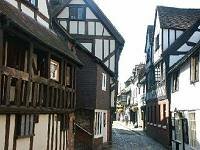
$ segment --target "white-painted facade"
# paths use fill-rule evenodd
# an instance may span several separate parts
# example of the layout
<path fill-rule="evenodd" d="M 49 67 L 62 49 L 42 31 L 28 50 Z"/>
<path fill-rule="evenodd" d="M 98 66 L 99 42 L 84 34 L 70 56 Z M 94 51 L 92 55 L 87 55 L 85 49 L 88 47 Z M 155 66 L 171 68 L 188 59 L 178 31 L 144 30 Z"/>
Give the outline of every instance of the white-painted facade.
<path fill-rule="evenodd" d="M 32 7 L 35 7 L 33 6 L 31 7 L 26 4 L 28 2 L 24 3 L 22 3 L 20 2 L 22 1 L 12 0 L 4 0 L 10 3 L 12 5 L 20 10 L 27 15 L 33 19 L 37 21 L 41 24 L 47 28 L 49 28 L 49 21 L 48 23 L 49 16 L 48 12 L 47 1 L 45 0 L 38 0 L 37 6 L 35 6 L 38 10 Z M 39 15 L 36 15 L 37 11 L 39 11 L 45 18 L 46 16 L 46 20 L 42 19 L 43 18 Z M 21 4 L 22 5 L 18 5 L 18 3 L 21 3 Z M 36 16 L 36 19 L 35 17 Z"/>
<path fill-rule="evenodd" d="M 76 39 L 80 38 L 78 36 L 80 35 L 84 36 L 82 35 L 88 36 L 88 39 L 93 39 L 93 41 L 83 42 L 88 44 L 83 44 L 84 47 L 88 49 L 89 52 L 94 53 L 96 57 L 103 61 L 108 57 L 110 56 L 110 57 L 107 62 L 106 60 L 104 63 L 111 71 L 115 72 L 116 70 L 115 65 L 116 59 L 115 54 L 111 54 L 112 52 L 116 50 L 116 43 L 114 37 L 110 34 L 108 30 L 102 23 L 102 22 L 93 11 L 84 1 L 85 0 L 72 0 L 66 7 L 62 9 L 62 10 L 57 16 L 58 21 L 63 28 L 67 30 L 71 34 L 78 37 Z M 70 7 L 76 7 L 77 5 L 83 7 L 84 7 L 85 14 L 85 18 L 83 19 L 71 19 L 70 16 Z M 90 42 L 92 46 L 88 46 Z"/>

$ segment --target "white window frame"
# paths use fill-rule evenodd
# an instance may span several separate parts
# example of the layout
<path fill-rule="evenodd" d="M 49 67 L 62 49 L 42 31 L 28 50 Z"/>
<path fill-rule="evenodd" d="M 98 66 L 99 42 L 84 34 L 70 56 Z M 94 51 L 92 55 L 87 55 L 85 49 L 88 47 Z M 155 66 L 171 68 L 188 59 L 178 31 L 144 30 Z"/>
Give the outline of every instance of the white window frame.
<path fill-rule="evenodd" d="M 104 73 L 102 73 L 102 90 L 105 91 L 106 91 L 107 77 L 108 76 Z"/>
<path fill-rule="evenodd" d="M 56 81 L 59 81 L 60 65 L 59 62 L 52 59 L 50 61 L 50 79 L 52 79 Z M 51 65 L 53 65 L 54 64 L 58 66 L 56 66 L 57 68 L 55 70 L 55 77 L 52 76 L 52 72 L 51 68 L 52 70 Z"/>
<path fill-rule="evenodd" d="M 94 127 L 94 137 L 97 138 L 104 136 L 103 135 L 103 112 L 99 111 L 95 111 Z"/>

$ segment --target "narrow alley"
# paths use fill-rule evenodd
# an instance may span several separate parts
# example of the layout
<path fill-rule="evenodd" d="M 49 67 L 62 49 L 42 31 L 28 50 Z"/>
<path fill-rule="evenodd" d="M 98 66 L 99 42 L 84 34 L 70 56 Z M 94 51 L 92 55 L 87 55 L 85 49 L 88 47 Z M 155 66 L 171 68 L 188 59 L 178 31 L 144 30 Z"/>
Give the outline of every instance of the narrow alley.
<path fill-rule="evenodd" d="M 114 123 L 113 121 L 113 142 L 111 150 L 166 150 L 164 147 L 152 139 L 147 136 L 146 135 L 141 129 L 136 128 L 134 129 L 130 124 L 126 126 L 125 123 L 119 121 L 115 121 Z"/>

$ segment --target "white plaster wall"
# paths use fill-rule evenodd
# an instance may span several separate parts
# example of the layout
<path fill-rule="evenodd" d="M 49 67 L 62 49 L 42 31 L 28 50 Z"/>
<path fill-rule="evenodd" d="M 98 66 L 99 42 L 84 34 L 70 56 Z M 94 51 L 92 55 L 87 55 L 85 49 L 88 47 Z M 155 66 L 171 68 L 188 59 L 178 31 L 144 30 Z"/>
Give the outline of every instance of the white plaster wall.
<path fill-rule="evenodd" d="M 5 134 L 6 120 L 6 115 L 0 115 L 0 134 L 1 132 L 0 136 L 0 140 L 1 138 L 0 143 L 0 149 L 3 150 L 4 150 L 5 138 Z"/>
<path fill-rule="evenodd" d="M 114 73 L 115 69 L 115 55 L 113 55 L 110 59 L 110 67 L 111 71 L 113 71 Z"/>
<path fill-rule="evenodd" d="M 104 40 L 104 58 L 108 56 L 109 52 L 109 40 Z"/>
<path fill-rule="evenodd" d="M 94 35 L 95 33 L 95 22 L 88 22 L 88 34 L 90 35 Z"/>
<path fill-rule="evenodd" d="M 96 39 L 95 42 L 95 56 L 102 60 L 102 40 L 100 39 Z"/>
<path fill-rule="evenodd" d="M 170 46 L 175 40 L 175 30 L 170 29 L 169 31 L 170 33 Z"/>
<path fill-rule="evenodd" d="M 61 26 L 65 29 L 67 29 L 67 22 L 65 21 L 60 21 Z"/>
<path fill-rule="evenodd" d="M 176 40 L 181 34 L 182 36 L 183 31 L 179 30 L 176 30 Z"/>
<path fill-rule="evenodd" d="M 86 19 L 97 19 L 97 18 L 94 14 L 90 9 L 90 8 L 87 7 L 86 10 Z"/>
<path fill-rule="evenodd" d="M 41 17 L 37 16 L 37 20 L 39 23 L 47 28 L 49 28 L 49 23 L 43 20 Z"/>
<path fill-rule="evenodd" d="M 109 61 L 108 60 L 104 63 L 108 68 L 109 66 Z"/>
<path fill-rule="evenodd" d="M 81 43 L 88 51 L 92 52 L 92 43 Z"/>
<path fill-rule="evenodd" d="M 73 0 L 68 4 L 84 4 L 86 3 L 82 0 Z"/>
<path fill-rule="evenodd" d="M 30 146 L 30 138 L 18 138 L 16 142 L 16 150 L 29 150 Z"/>
<path fill-rule="evenodd" d="M 168 29 L 163 29 L 163 50 L 166 50 L 168 47 Z"/>
<path fill-rule="evenodd" d="M 46 0 L 38 0 L 38 8 L 41 13 L 48 18 L 49 18 L 48 10 Z"/>
<path fill-rule="evenodd" d="M 22 12 L 31 17 L 34 19 L 34 12 L 23 4 L 21 4 L 21 6 Z"/>
<path fill-rule="evenodd" d="M 13 150 L 13 140 L 14 136 L 15 122 L 15 115 L 11 115 L 10 118 L 10 126 L 9 139 L 9 145 L 8 150 Z"/>
<path fill-rule="evenodd" d="M 198 31 L 194 32 L 193 34 L 188 41 L 191 42 L 197 43 L 200 39 L 200 32 Z"/>
<path fill-rule="evenodd" d="M 85 34 L 85 22 L 83 21 L 79 21 L 79 34 Z"/>
<path fill-rule="evenodd" d="M 105 27 L 104 29 L 104 34 L 102 35 L 107 36 L 111 36 L 107 30 L 106 29 Z"/>
<path fill-rule="evenodd" d="M 170 55 L 169 62 L 169 67 L 171 67 L 173 65 L 185 55 Z"/>
<path fill-rule="evenodd" d="M 48 115 L 39 115 L 39 123 L 36 123 L 35 126 L 35 134 L 33 142 L 33 150 L 39 150 L 46 149 L 47 143 L 48 126 Z"/>
<path fill-rule="evenodd" d="M 6 1 L 13 5 L 14 7 L 18 8 L 18 6 L 17 1 L 13 0 L 4 0 Z"/>
<path fill-rule="evenodd" d="M 189 51 L 192 47 L 187 45 L 188 44 L 185 44 L 181 46 L 177 51 L 181 52 L 185 52 Z"/>
<path fill-rule="evenodd" d="M 200 109 L 199 96 L 200 87 L 200 83 L 199 82 L 193 83 L 195 84 L 190 84 L 190 61 L 187 61 L 185 65 L 180 68 L 179 83 L 179 90 L 176 92 L 171 94 L 171 109 L 173 112 L 176 107 L 179 110 L 187 110 Z"/>
<path fill-rule="evenodd" d="M 65 7 L 61 13 L 59 14 L 57 18 L 69 18 L 69 7 Z"/>
<path fill-rule="evenodd" d="M 115 49 L 115 40 L 110 40 L 110 53 L 112 53 Z"/>
<path fill-rule="evenodd" d="M 70 21 L 70 33 L 73 34 L 77 34 L 77 21 Z"/>
<path fill-rule="evenodd" d="M 96 35 L 103 35 L 103 26 L 100 22 L 96 22 Z"/>

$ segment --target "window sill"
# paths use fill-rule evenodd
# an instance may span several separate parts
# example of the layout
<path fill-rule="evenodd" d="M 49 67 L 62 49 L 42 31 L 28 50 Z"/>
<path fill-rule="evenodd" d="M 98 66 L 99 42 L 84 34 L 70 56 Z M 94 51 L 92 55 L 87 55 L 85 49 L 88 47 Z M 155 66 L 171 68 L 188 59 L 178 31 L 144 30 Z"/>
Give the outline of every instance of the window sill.
<path fill-rule="evenodd" d="M 18 135 L 17 138 L 21 139 L 25 138 L 29 138 L 35 136 L 35 134 L 32 134 L 28 135 L 22 135 L 24 136 Z"/>
<path fill-rule="evenodd" d="M 196 84 L 194 83 L 199 82 L 199 80 L 193 80 L 195 81 L 190 81 L 190 84 Z"/>

